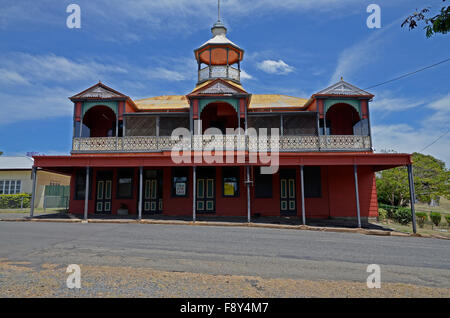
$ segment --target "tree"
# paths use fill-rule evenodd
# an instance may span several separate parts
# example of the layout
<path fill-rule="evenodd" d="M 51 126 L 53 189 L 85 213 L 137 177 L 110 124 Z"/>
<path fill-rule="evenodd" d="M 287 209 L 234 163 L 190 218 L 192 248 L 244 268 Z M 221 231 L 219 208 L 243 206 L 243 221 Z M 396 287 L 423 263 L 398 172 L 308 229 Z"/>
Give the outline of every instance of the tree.
<path fill-rule="evenodd" d="M 0 151 L 0 156 L 4 154 L 2 153 L 4 152 Z"/>
<path fill-rule="evenodd" d="M 431 17 L 427 17 L 431 10 L 430 7 L 422 9 L 418 13 L 417 11 L 405 19 L 401 26 L 402 27 L 408 24 L 410 31 L 418 26 L 418 22 L 422 21 L 426 24 L 424 28 L 426 31 L 426 35 L 429 39 L 433 35 L 437 33 L 445 34 L 450 31 L 450 6 L 443 6 L 438 14 Z M 447 0 L 443 0 L 444 3 Z"/>
<path fill-rule="evenodd" d="M 441 195 L 450 198 L 450 171 L 445 166 L 444 162 L 431 156 L 418 153 L 413 153 L 413 163 L 414 181 L 416 197 L 419 201 L 429 203 L 433 200 L 437 201 Z M 377 179 L 378 200 L 383 203 L 395 206 L 406 206 L 410 201 L 408 178 L 406 167 L 393 168 L 395 169 L 386 170 L 378 174 Z"/>

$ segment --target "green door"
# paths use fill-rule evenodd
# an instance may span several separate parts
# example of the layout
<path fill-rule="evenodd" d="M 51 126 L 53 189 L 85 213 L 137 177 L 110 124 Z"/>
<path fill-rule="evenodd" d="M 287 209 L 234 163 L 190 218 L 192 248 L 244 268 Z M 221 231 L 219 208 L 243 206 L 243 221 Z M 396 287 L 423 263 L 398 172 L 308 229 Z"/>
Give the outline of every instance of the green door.
<path fill-rule="evenodd" d="M 112 171 L 98 171 L 96 179 L 96 195 L 95 212 L 99 214 L 111 214 L 112 196 L 112 178 L 113 174 Z"/>
<path fill-rule="evenodd" d="M 292 216 L 297 214 L 296 199 L 296 181 L 295 170 L 284 170 L 280 172 L 280 209 L 281 215 L 288 216 Z"/>
<path fill-rule="evenodd" d="M 143 201 L 143 214 L 155 214 L 163 212 L 162 185 L 162 175 L 161 171 L 157 170 L 144 170 Z"/>
<path fill-rule="evenodd" d="M 208 168 L 198 168 L 197 176 L 198 175 L 196 187 L 196 195 L 197 213 L 215 213 L 215 172 L 214 168 Z"/>

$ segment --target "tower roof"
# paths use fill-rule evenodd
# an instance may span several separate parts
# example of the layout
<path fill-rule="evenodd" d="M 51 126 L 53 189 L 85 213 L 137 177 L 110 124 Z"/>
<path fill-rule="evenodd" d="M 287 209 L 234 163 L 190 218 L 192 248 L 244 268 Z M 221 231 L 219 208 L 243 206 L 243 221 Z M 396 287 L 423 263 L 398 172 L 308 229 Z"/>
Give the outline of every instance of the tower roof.
<path fill-rule="evenodd" d="M 227 29 L 220 19 L 212 26 L 211 30 L 213 37 L 209 40 L 201 45 L 199 48 L 194 51 L 197 61 L 207 64 L 218 65 L 224 65 L 228 63 L 230 65 L 242 61 L 244 54 L 244 50 L 227 38 Z"/>

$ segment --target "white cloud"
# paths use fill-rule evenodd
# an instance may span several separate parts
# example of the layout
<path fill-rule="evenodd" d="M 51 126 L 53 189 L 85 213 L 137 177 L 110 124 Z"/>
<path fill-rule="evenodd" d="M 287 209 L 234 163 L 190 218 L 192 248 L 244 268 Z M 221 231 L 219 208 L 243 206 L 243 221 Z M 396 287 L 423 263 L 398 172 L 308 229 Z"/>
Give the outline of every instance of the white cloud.
<path fill-rule="evenodd" d="M 215 21 L 217 16 L 217 1 L 197 0 L 99 0 L 94 1 L 78 0 L 77 4 L 81 6 L 82 27 L 88 27 L 98 23 L 107 25 L 109 30 L 116 27 L 118 37 L 126 36 L 132 28 L 136 30 L 136 23 L 139 23 L 139 31 L 145 31 L 147 36 L 153 36 L 147 31 L 182 31 L 186 33 L 192 32 L 205 27 L 205 22 L 209 25 Z M 222 20 L 227 20 L 247 18 L 250 13 L 254 17 L 258 16 L 271 15 L 275 12 L 299 11 L 333 12 L 332 17 L 338 14 L 334 11 L 346 7 L 345 13 L 358 10 L 360 0 L 272 0 L 245 1 L 239 0 L 229 0 L 222 3 Z M 55 0 L 42 0 L 38 1 L 23 0 L 19 1 L 11 1 L 7 4 L 2 4 L 2 10 L 0 10 L 0 27 L 5 29 L 13 25 L 22 25 L 26 23 L 51 24 L 56 25 L 64 21 L 66 16 L 64 4 L 55 5 Z M 95 32 L 101 32 L 99 28 L 95 28 Z"/>
<path fill-rule="evenodd" d="M 76 80 L 99 80 L 111 74 L 124 74 L 128 72 L 125 68 L 117 66 L 99 63 L 93 60 L 72 60 L 61 56 L 57 56 L 53 54 L 39 55 L 33 55 L 25 53 L 10 53 L 0 57 L 0 65 L 2 74 L 9 74 L 9 78 L 16 81 L 16 83 L 25 82 L 35 83 L 43 81 L 49 81 L 64 82 Z"/>
<path fill-rule="evenodd" d="M 22 84 L 27 85 L 29 84 L 28 80 L 18 73 L 12 70 L 4 69 L 0 68 L 0 83 L 8 85 L 9 84 Z"/>
<path fill-rule="evenodd" d="M 241 70 L 241 72 L 240 76 L 241 80 L 250 80 L 254 79 L 254 77 L 245 71 L 243 70 Z"/>
<path fill-rule="evenodd" d="M 391 40 L 391 37 L 386 33 L 394 26 L 398 25 L 400 20 L 395 20 L 395 21 L 386 26 L 381 29 L 377 30 L 365 39 L 343 50 L 339 56 L 336 68 L 330 79 L 330 86 L 339 80 L 341 76 L 347 79 L 352 78 L 362 67 L 376 62 L 383 48 L 383 43 Z"/>
<path fill-rule="evenodd" d="M 435 101 L 428 105 L 428 108 L 434 111 L 434 114 L 432 115 L 424 121 L 424 124 L 430 127 L 439 127 L 448 128 L 450 120 L 450 93 L 445 96 Z"/>
<path fill-rule="evenodd" d="M 5 115 L 0 116 L 0 124 L 7 124 L 19 121 L 31 120 L 41 118 L 48 118 L 64 116 L 69 116 L 73 114 L 73 104 L 66 98 L 74 93 L 62 88 L 54 88 L 36 87 L 30 95 L 10 94 L 0 93 L 0 99 L 3 101 L 0 104 L 0 113 Z"/>
<path fill-rule="evenodd" d="M 147 78 L 152 79 L 160 79 L 168 81 L 181 81 L 186 80 L 186 76 L 182 73 L 177 71 L 171 70 L 161 67 L 156 67 L 158 68 L 148 70 L 146 73 Z"/>
<path fill-rule="evenodd" d="M 378 112 L 383 112 L 384 115 L 390 112 L 404 111 L 410 109 L 426 104 L 423 100 L 420 100 L 412 98 L 395 97 L 391 92 L 383 92 L 375 95 L 378 96 L 385 96 L 382 98 L 375 98 L 373 102 L 370 105 L 371 111 Z"/>
<path fill-rule="evenodd" d="M 450 94 L 449 94 L 425 106 L 430 111 L 430 115 L 422 120 L 417 127 L 406 124 L 380 125 L 373 125 L 372 130 L 373 140 L 374 146 L 377 151 L 386 150 L 394 150 L 398 152 L 407 152 L 405 153 L 419 152 L 434 141 L 441 137 L 436 143 L 426 148 L 423 152 L 431 155 L 446 162 L 446 166 L 450 167 L 450 138 L 449 134 L 443 136 L 448 130 L 448 123 L 450 120 Z"/>
<path fill-rule="evenodd" d="M 267 73 L 272 74 L 285 75 L 290 73 L 294 71 L 294 67 L 291 66 L 287 64 L 282 60 L 274 61 L 276 60 L 265 60 L 257 64 L 257 67 L 261 70 Z"/>

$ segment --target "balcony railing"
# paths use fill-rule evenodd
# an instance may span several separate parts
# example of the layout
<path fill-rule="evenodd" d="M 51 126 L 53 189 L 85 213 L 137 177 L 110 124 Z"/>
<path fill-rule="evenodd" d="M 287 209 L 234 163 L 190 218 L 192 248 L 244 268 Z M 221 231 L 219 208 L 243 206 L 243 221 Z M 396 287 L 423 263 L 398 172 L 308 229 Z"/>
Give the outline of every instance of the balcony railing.
<path fill-rule="evenodd" d="M 204 81 L 215 78 L 222 78 L 234 80 L 239 82 L 240 80 L 240 71 L 237 69 L 231 66 L 221 65 L 217 66 L 211 65 L 213 66 L 208 66 L 198 71 L 198 80 L 199 82 Z"/>
<path fill-rule="evenodd" d="M 248 151 L 252 152 L 265 151 L 295 152 L 338 151 L 366 151 L 371 150 L 371 136 L 343 135 L 319 136 L 280 136 L 278 140 L 262 139 L 253 138 L 249 136 L 239 135 L 232 136 L 200 135 L 187 139 L 174 139 L 170 136 L 164 137 L 149 136 L 147 137 L 137 137 L 133 136 L 125 137 L 73 138 L 72 153 L 99 153 L 110 152 L 114 153 L 129 152 L 159 152 L 184 149 L 198 151 L 219 150 L 221 149 L 231 151 Z"/>

